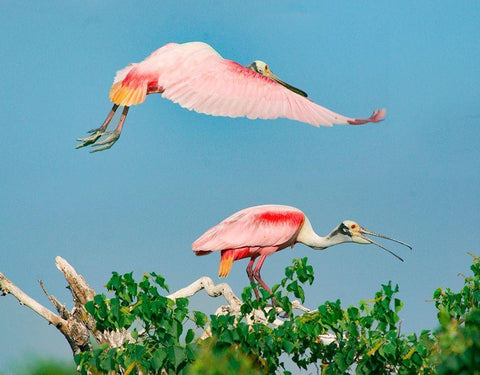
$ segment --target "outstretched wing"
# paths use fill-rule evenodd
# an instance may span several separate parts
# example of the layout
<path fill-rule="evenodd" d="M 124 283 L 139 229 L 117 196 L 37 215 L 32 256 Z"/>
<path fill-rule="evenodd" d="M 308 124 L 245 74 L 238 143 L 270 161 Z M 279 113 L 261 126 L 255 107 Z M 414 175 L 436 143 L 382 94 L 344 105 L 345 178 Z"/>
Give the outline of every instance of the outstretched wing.
<path fill-rule="evenodd" d="M 150 87 L 151 92 L 161 92 L 162 96 L 190 110 L 216 116 L 241 117 L 245 116 L 251 119 L 272 119 L 283 117 L 315 125 L 331 126 L 335 124 L 358 124 L 381 121 L 386 111 L 377 109 L 369 119 L 358 119 L 346 117 L 321 106 L 308 99 L 293 92 L 276 82 L 233 61 L 224 59 L 209 45 L 199 42 L 192 42 L 183 44 L 170 43 L 156 51 L 141 63 L 132 65 L 118 72 L 110 96 L 113 102 L 119 105 L 128 105 L 137 104 L 143 101 Z"/>
<path fill-rule="evenodd" d="M 192 244 L 192 248 L 197 255 L 203 255 L 215 251 L 234 249 L 249 247 L 274 247 L 286 244 L 292 244 L 305 219 L 303 212 L 293 207 L 274 205 L 264 205 L 245 209 L 234 214 L 209 230 L 199 238 Z"/>

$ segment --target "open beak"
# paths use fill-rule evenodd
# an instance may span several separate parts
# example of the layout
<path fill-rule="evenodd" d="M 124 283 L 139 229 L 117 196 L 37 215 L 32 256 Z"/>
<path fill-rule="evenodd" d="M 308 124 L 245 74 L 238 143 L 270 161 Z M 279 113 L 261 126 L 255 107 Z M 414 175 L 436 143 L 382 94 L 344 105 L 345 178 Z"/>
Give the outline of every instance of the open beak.
<path fill-rule="evenodd" d="M 412 246 L 404 242 L 382 235 L 374 233 L 369 231 L 364 228 L 360 227 L 358 231 L 351 232 L 351 237 L 353 242 L 364 244 L 373 244 L 388 252 L 403 262 L 404 260 L 399 256 L 390 250 L 381 245 L 373 240 L 365 236 L 366 235 L 374 236 L 380 238 L 387 239 L 396 242 L 405 246 L 412 250 Z"/>

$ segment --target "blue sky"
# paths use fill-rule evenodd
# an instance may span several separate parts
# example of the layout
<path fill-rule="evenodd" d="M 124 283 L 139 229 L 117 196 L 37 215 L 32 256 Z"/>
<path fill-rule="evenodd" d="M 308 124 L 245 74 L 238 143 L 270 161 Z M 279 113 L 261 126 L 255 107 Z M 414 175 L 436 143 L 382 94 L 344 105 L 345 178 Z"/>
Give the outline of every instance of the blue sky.
<path fill-rule="evenodd" d="M 309 308 L 339 297 L 345 306 L 370 297 L 389 279 L 400 285 L 400 297 L 405 303 L 402 328 L 406 333 L 436 327 L 434 303 L 426 302 L 438 286 L 460 287 L 471 262 L 468 250 L 478 255 L 479 231 L 480 89 L 479 6 L 478 2 L 324 2 L 314 5 L 301 2 L 187 2 L 3 2 L 0 6 L 0 28 L 2 36 L 1 75 L 0 203 L 1 271 L 32 297 L 49 306 L 36 280 L 42 279 L 48 291 L 71 307 L 71 298 L 53 261 L 57 254 L 67 259 L 99 293 L 113 271 L 156 272 L 164 275 L 174 291 L 207 274 L 217 281 L 219 254 L 195 258 L 189 245 L 206 230 L 234 212 L 248 206 L 271 203 L 292 205 L 304 210 L 318 233 L 324 235 L 345 219 L 356 220 L 366 228 L 412 243 L 414 251 L 391 244 L 387 245 L 406 259 L 404 264 L 374 246 L 342 245 L 317 253 L 302 245 L 269 257 L 262 270 L 263 280 L 272 285 L 280 280 L 293 257 L 308 256 L 317 273 L 314 284 L 306 290 Z M 388 108 L 385 122 L 358 127 L 317 128 L 286 119 L 269 121 L 212 117 L 188 111 L 156 95 L 130 110 L 122 136 L 111 150 L 90 155 L 86 149 L 75 150 L 76 139 L 101 124 L 111 107 L 108 94 L 115 72 L 130 63 L 140 61 L 167 42 L 203 41 L 210 44 L 223 56 L 245 65 L 257 59 L 266 61 L 277 76 L 307 92 L 312 100 L 351 118 L 369 116 L 374 108 Z M 40 353 L 70 359 L 70 349 L 61 334 L 30 310 L 20 306 L 12 296 L 0 298 L 0 369 L 13 367 L 12 362 L 28 353 Z M 235 264 L 227 281 L 238 294 L 247 283 L 246 260 Z M 192 299 L 192 308 L 211 311 L 222 302 L 200 297 Z"/>

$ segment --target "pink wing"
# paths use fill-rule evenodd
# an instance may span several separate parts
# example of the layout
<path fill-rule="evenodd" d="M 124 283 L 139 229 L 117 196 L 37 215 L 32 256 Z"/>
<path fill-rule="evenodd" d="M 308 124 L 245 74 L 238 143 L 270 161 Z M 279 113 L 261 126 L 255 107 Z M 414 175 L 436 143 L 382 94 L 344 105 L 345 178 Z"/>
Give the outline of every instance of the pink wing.
<path fill-rule="evenodd" d="M 241 117 L 268 119 L 283 117 L 315 125 L 331 126 L 335 124 L 358 124 L 381 121 L 386 111 L 377 109 L 369 119 L 356 119 L 343 116 L 316 104 L 312 101 L 289 90 L 273 80 L 229 60 L 224 59 L 209 45 L 199 42 L 192 42 L 183 44 L 170 43 L 156 51 L 141 63 L 131 65 L 117 73 L 110 96 L 115 103 L 121 105 L 137 104 L 143 101 L 150 87 L 151 92 L 161 92 L 162 96 L 190 110 L 216 116 Z"/>
<path fill-rule="evenodd" d="M 251 207 L 240 211 L 234 214 L 209 230 L 199 238 L 192 244 L 192 248 L 197 255 L 203 255 L 215 251 L 248 247 L 273 247 L 283 245 L 287 246 L 294 243 L 295 238 L 305 219 L 303 212 L 293 207 L 276 205 L 266 205 Z"/>

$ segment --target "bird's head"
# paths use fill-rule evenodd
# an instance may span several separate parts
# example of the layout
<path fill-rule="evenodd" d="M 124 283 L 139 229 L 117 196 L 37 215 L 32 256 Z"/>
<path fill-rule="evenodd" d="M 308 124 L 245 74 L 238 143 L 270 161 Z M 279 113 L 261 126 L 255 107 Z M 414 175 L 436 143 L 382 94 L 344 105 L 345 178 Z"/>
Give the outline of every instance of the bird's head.
<path fill-rule="evenodd" d="M 247 66 L 247 68 L 252 70 L 256 72 L 265 76 L 268 76 L 269 73 L 271 73 L 269 68 L 267 64 L 265 62 L 258 60 L 256 60 Z"/>
<path fill-rule="evenodd" d="M 264 61 L 256 60 L 247 66 L 247 68 L 256 72 L 266 77 L 267 77 L 299 95 L 306 97 L 308 97 L 307 93 L 284 82 L 272 73 L 268 66 Z"/>
<path fill-rule="evenodd" d="M 370 238 L 365 235 L 367 235 L 390 240 L 396 242 L 405 246 L 411 249 L 413 248 L 408 244 L 398 240 L 379 234 L 371 232 L 362 227 L 354 221 L 349 220 L 345 220 L 332 232 L 331 236 L 338 236 L 341 242 L 352 242 L 362 244 L 373 244 L 388 252 L 396 257 L 403 262 L 403 259 L 396 254 L 390 250 L 379 244 Z"/>

